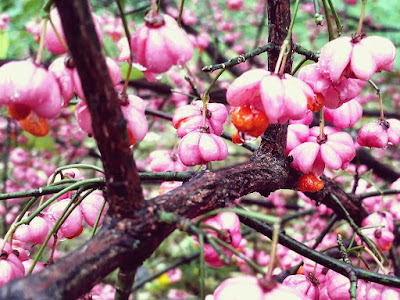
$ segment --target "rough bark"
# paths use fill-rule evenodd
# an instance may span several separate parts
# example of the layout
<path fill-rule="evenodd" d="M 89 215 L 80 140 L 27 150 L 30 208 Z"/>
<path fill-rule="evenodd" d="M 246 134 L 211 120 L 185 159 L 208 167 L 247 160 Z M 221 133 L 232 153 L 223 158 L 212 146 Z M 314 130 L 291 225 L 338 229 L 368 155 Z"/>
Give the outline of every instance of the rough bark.
<path fill-rule="evenodd" d="M 290 23 L 291 18 L 290 15 L 290 1 L 268 0 L 268 42 L 278 44 L 276 45 L 281 45 L 286 38 Z M 268 69 L 273 72 L 277 61 L 279 56 L 279 49 L 269 51 L 268 60 Z M 288 55 L 287 62 L 285 69 L 285 73 L 290 73 L 291 69 L 292 61 L 292 55 Z"/>
<path fill-rule="evenodd" d="M 122 114 L 117 94 L 111 82 L 95 29 L 87 1 L 61 1 L 55 1 L 61 18 L 67 42 L 72 56 L 80 77 L 87 105 L 91 114 L 93 131 L 101 155 L 106 177 L 106 184 L 110 207 L 110 214 L 117 218 L 130 217 L 139 209 L 143 201 L 142 190 L 138 174 L 128 140 L 127 123 Z M 82 56 L 82 49 L 86 53 Z"/>

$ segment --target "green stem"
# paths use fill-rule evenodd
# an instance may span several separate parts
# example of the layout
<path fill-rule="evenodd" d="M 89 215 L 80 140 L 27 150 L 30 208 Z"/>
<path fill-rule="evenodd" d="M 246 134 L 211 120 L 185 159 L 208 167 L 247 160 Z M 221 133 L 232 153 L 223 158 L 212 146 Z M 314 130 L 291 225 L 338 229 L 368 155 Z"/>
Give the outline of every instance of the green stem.
<path fill-rule="evenodd" d="M 350 270 L 349 272 L 350 288 L 349 290 L 350 294 L 350 300 L 356 300 L 357 298 L 357 283 L 358 279 L 355 271 L 354 270 Z"/>
<path fill-rule="evenodd" d="M 322 25 L 323 23 L 323 19 L 324 19 L 323 15 L 321 15 L 320 7 L 319 4 L 319 0 L 313 0 L 315 14 L 314 15 L 315 23 L 318 25 Z"/>
<path fill-rule="evenodd" d="M 52 194 L 59 192 L 71 186 L 71 184 L 67 184 L 57 185 L 53 184 L 46 187 L 41 188 L 33 190 L 20 192 L 10 193 L 4 194 L 0 194 L 0 200 L 4 200 L 16 198 L 32 197 L 36 197 L 45 195 Z M 91 187 L 97 187 L 99 188 L 104 186 L 104 180 L 101 178 L 97 178 L 98 180 L 96 183 L 91 185 Z"/>
<path fill-rule="evenodd" d="M 120 0 L 116 0 L 116 1 L 122 22 L 124 30 L 124 32 L 128 42 L 130 53 L 130 59 L 128 68 L 127 73 L 124 84 L 121 94 L 126 94 L 127 89 L 131 72 L 132 68 L 133 56 L 133 52 L 131 42 L 131 37 L 129 29 L 128 22 L 127 22 L 123 7 Z"/>
<path fill-rule="evenodd" d="M 280 222 L 280 218 L 272 216 L 265 215 L 264 213 L 260 213 L 246 210 L 242 208 L 224 208 L 220 209 L 217 209 L 209 212 L 205 214 L 198 218 L 195 222 L 196 225 L 200 224 L 201 222 L 222 212 L 233 212 L 241 216 L 257 219 L 261 221 L 267 222 L 272 224 Z"/>
<path fill-rule="evenodd" d="M 35 60 L 35 64 L 38 65 L 40 65 L 41 64 L 44 47 L 44 43 L 46 31 L 47 23 L 49 19 L 48 17 L 47 17 L 43 19 L 42 31 L 41 34 L 39 44 L 37 55 Z"/>
<path fill-rule="evenodd" d="M 66 220 L 72 212 L 83 200 L 86 196 L 90 194 L 93 190 L 88 191 L 88 192 L 77 201 L 74 204 L 74 202 L 78 197 L 83 190 L 82 188 L 82 190 L 77 192 L 65 208 L 60 216 L 60 217 L 54 225 L 52 229 L 47 236 L 46 239 L 41 246 L 27 274 L 31 274 L 33 270 L 40 258 L 49 241 L 52 236 L 57 237 L 57 234 L 62 225 Z M 56 243 L 56 241 L 53 242 Z"/>
<path fill-rule="evenodd" d="M 357 195 L 357 197 L 359 200 L 363 200 L 363 199 L 375 196 L 383 195 L 387 195 L 400 194 L 400 190 L 388 189 L 387 190 L 375 191 L 367 193 Z"/>
<path fill-rule="evenodd" d="M 53 183 L 49 183 L 48 186 L 58 186 L 62 185 L 75 183 L 81 181 L 78 179 L 74 179 L 70 178 L 72 179 L 62 179 L 58 181 Z"/>
<path fill-rule="evenodd" d="M 238 257 L 242 259 L 256 272 L 264 275 L 266 273 L 265 272 L 262 267 L 257 264 L 253 261 L 249 259 L 243 254 L 229 244 L 220 239 L 216 238 L 213 236 L 211 236 L 211 239 L 214 239 L 216 243 L 228 250 Z"/>
<path fill-rule="evenodd" d="M 327 2 L 327 0 L 322 0 L 323 6 L 324 6 L 325 16 L 327 23 L 328 30 L 329 40 L 330 41 L 334 39 L 333 29 L 330 17 L 329 10 Z"/>
<path fill-rule="evenodd" d="M 95 234 L 99 223 L 104 209 L 105 207 L 106 202 L 107 202 L 105 198 L 104 200 L 101 207 L 100 211 L 97 217 L 94 225 L 93 228 L 91 235 L 91 238 L 93 238 Z"/>
<path fill-rule="evenodd" d="M 53 183 L 48 185 L 48 186 L 33 190 L 12 193 L 0 194 L 0 200 L 4 200 L 16 198 L 20 198 L 45 195 L 57 193 L 71 187 L 71 184 L 62 184 L 58 185 Z M 144 181 L 162 180 L 163 181 L 186 181 L 190 179 L 194 176 L 198 174 L 198 172 L 160 172 L 156 173 L 152 172 L 140 172 L 139 175 L 140 179 Z M 104 186 L 104 178 L 93 178 L 90 184 L 91 187 L 96 187 L 100 188 Z M 74 183 L 72 190 L 77 188 L 76 183 L 81 182 L 89 182 L 87 180 L 83 181 L 70 181 Z M 253 149 L 252 145 L 247 145 L 248 149 Z"/>
<path fill-rule="evenodd" d="M 53 5 L 53 0 L 49 0 L 47 1 L 46 1 L 42 8 L 46 13 L 49 13 L 51 9 L 52 3 Z"/>
<path fill-rule="evenodd" d="M 312 260 L 319 264 L 324 266 L 348 277 L 349 277 L 349 266 L 343 262 L 322 254 L 289 237 L 283 233 L 279 233 L 279 243 L 303 256 Z M 378 283 L 389 286 L 400 288 L 400 279 L 395 277 L 388 276 L 355 267 L 351 268 L 355 271 L 359 279 L 363 279 L 369 281 Z M 241 222 L 262 234 L 270 238 L 272 237 L 273 231 L 270 225 L 259 221 L 241 217 Z"/>
<path fill-rule="evenodd" d="M 199 173 L 197 172 L 190 172 L 192 171 L 186 172 L 173 172 L 169 171 L 167 172 L 143 172 L 139 173 L 139 176 L 141 180 L 146 181 L 154 180 L 171 181 L 187 181 Z"/>
<path fill-rule="evenodd" d="M 205 229 L 209 229 L 217 233 L 218 236 L 222 236 L 224 232 L 223 230 L 220 230 L 214 227 L 207 224 L 202 223 L 198 225 L 199 227 L 200 228 Z"/>
<path fill-rule="evenodd" d="M 372 251 L 375 256 L 379 258 L 380 261 L 383 261 L 383 257 L 380 254 L 376 249 L 374 244 L 372 243 L 370 239 L 363 234 L 361 230 L 356 224 L 348 212 L 344 207 L 338 198 L 337 198 L 332 192 L 331 197 L 334 201 L 340 208 L 343 212 L 348 222 L 352 228 L 367 245 Z"/>
<path fill-rule="evenodd" d="M 220 70 L 218 74 L 216 76 L 212 81 L 204 93 L 202 98 L 203 102 L 207 100 L 209 93 L 211 89 L 218 79 L 222 74 L 225 70 L 226 69 L 221 69 L 223 70 Z"/>
<path fill-rule="evenodd" d="M 211 89 L 218 79 L 222 74 L 225 70 L 226 69 L 221 69 L 219 72 L 212 81 L 205 92 L 204 93 L 202 98 L 203 106 L 203 128 L 205 125 L 206 118 L 207 112 L 207 104 L 209 101 L 209 93 Z"/>
<path fill-rule="evenodd" d="M 84 187 L 88 185 L 102 181 L 102 179 L 100 178 L 95 178 L 93 179 L 89 179 L 81 181 L 71 185 L 57 193 L 53 196 L 50 198 L 39 207 L 27 218 L 23 220 L 16 223 L 15 226 L 17 227 L 22 224 L 29 224 L 33 218 L 37 216 L 40 213 L 48 206 L 57 199 L 65 193 L 78 188 Z"/>
<path fill-rule="evenodd" d="M 204 236 L 205 235 L 201 234 L 198 236 L 200 247 L 200 260 L 199 264 L 200 264 L 199 270 L 200 280 L 200 299 L 204 299 L 205 291 L 205 284 L 206 268 L 205 263 L 204 244 Z"/>
<path fill-rule="evenodd" d="M 347 249 L 345 248 L 341 234 L 338 234 L 337 237 L 337 244 L 338 242 L 340 252 L 342 256 L 343 261 L 348 264 L 351 265 L 351 262 L 348 255 Z"/>
<path fill-rule="evenodd" d="M 53 183 L 55 179 L 55 178 L 58 174 L 59 173 L 64 170 L 69 169 L 75 168 L 80 169 L 90 169 L 104 174 L 104 170 L 101 168 L 96 166 L 85 164 L 69 164 L 71 165 L 67 165 L 57 168 L 54 172 L 50 181 L 50 183 Z"/>
<path fill-rule="evenodd" d="M 289 26 L 289 27 L 286 39 L 289 41 L 290 41 L 292 33 L 292 32 L 294 25 L 298 10 L 299 6 L 300 0 L 296 0 L 294 10 L 292 17 L 291 22 Z"/>
<path fill-rule="evenodd" d="M 185 0 L 181 0 L 181 2 L 179 14 L 177 21 L 177 22 L 180 28 L 181 26 L 182 28 L 182 23 L 181 25 L 182 19 L 182 15 L 184 6 Z"/>
<path fill-rule="evenodd" d="M 57 29 L 52 20 L 50 16 L 48 18 L 54 32 L 57 37 L 57 38 L 60 42 L 68 54 L 69 52 L 70 54 L 69 48 L 66 42 L 63 38 L 60 33 Z"/>
<path fill-rule="evenodd" d="M 337 36 L 340 37 L 342 33 L 343 26 L 340 21 L 339 17 L 335 8 L 332 2 L 332 0 L 328 0 L 329 5 L 335 21 L 338 32 L 337 31 Z"/>
<path fill-rule="evenodd" d="M 292 72 L 292 76 L 294 76 L 297 72 L 303 65 L 304 63 L 308 61 L 308 58 L 306 57 L 302 59 L 296 66 L 293 70 Z"/>
<path fill-rule="evenodd" d="M 275 264 L 277 249 L 278 240 L 279 238 L 280 224 L 273 224 L 273 232 L 271 242 L 270 260 L 268 268 L 267 279 L 273 278 L 272 277 L 273 271 L 275 267 Z"/>
<path fill-rule="evenodd" d="M 365 247 L 364 249 L 373 259 L 385 275 L 387 274 L 387 271 L 386 270 L 379 259 L 374 254 L 369 248 Z"/>
<path fill-rule="evenodd" d="M 359 22 L 357 30 L 357 35 L 360 35 L 362 30 L 363 23 L 365 12 L 366 4 L 366 0 L 362 0 L 362 6 L 360 16 Z"/>
<path fill-rule="evenodd" d="M 162 0 L 158 0 L 157 7 L 157 12 L 160 12 L 161 6 L 161 4 Z"/>
<path fill-rule="evenodd" d="M 324 122 L 323 109 L 324 111 L 323 106 L 320 111 L 320 121 L 319 119 L 320 132 L 319 137 L 320 141 L 324 141 L 326 138 L 325 139 L 324 126 Z"/>

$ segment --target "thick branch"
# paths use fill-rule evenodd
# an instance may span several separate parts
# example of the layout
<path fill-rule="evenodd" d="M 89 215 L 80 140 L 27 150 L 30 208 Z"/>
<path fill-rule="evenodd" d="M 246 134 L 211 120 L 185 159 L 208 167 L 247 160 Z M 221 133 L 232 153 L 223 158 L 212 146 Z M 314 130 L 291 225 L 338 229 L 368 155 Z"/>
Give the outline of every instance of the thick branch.
<path fill-rule="evenodd" d="M 116 217 L 129 217 L 139 208 L 143 201 L 142 191 L 138 174 L 129 145 L 126 125 L 127 123 L 123 116 L 119 105 L 118 98 L 110 79 L 104 57 L 101 50 L 87 1 L 74 0 L 68 1 L 56 0 L 56 4 L 59 11 L 67 41 L 74 61 L 78 70 L 86 100 L 91 114 L 93 131 L 101 154 L 106 177 L 107 192 L 110 206 L 110 214 Z"/>
<path fill-rule="evenodd" d="M 289 27 L 291 18 L 290 9 L 290 1 L 274 0 L 268 0 L 268 31 L 269 35 L 268 40 L 269 43 L 273 43 L 281 46 L 286 37 Z M 268 69 L 273 72 L 279 55 L 280 47 L 277 49 L 273 49 L 269 52 L 268 59 Z M 293 57 L 289 53 L 285 69 L 285 73 L 290 73 L 292 64 Z"/>
<path fill-rule="evenodd" d="M 138 249 L 152 249 L 151 244 L 152 241 L 141 236 L 129 235 L 125 233 L 125 228 L 129 226 L 139 233 L 142 231 L 141 226 L 135 227 L 125 219 L 125 220 L 102 229 L 94 238 L 67 257 L 59 260 L 56 264 L 49 267 L 37 274 L 21 278 L 12 282 L 0 290 L 0 299 L 39 299 L 43 300 L 52 299 L 76 299 L 80 296 L 90 291 L 92 287 L 120 265 L 125 264 L 134 257 L 139 261 L 146 259 L 143 256 L 144 251 L 134 252 Z"/>

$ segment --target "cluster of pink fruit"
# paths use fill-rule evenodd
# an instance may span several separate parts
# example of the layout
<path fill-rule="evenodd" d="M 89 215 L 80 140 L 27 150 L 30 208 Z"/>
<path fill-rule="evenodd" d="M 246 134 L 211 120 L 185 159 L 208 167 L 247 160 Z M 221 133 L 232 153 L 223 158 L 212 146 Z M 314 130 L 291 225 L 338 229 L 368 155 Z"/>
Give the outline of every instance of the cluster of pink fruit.
<path fill-rule="evenodd" d="M 34 245 L 42 245 L 46 240 L 53 229 L 57 221 L 64 215 L 64 211 L 70 206 L 72 194 L 71 192 L 67 192 L 57 199 L 57 201 L 49 206 L 38 214 L 27 224 L 21 224 L 14 230 L 12 246 L 4 241 L 1 245 L 2 249 L 2 255 L 6 257 L 0 260 L 1 267 L 0 286 L 13 279 L 27 274 L 33 261 L 29 257 L 29 249 Z M 54 239 L 54 235 L 50 235 L 46 245 L 47 247 L 55 249 L 59 242 L 65 239 L 72 239 L 80 235 L 83 230 L 83 219 L 90 227 L 94 226 L 99 215 L 101 216 L 96 226 L 101 226 L 106 212 L 108 208 L 107 202 L 101 211 L 104 199 L 101 191 L 94 191 L 86 196 L 76 208 L 72 210 L 60 227 L 57 233 L 57 240 Z M 85 179 L 78 169 L 70 169 L 63 172 L 63 176 L 58 175 L 53 179 L 54 174 L 48 179 L 56 182 L 62 179 L 77 179 L 81 180 Z M 43 263 L 38 263 L 34 270 L 37 271 L 45 267 Z M 21 223 L 32 214 L 28 212 L 21 218 Z M 17 257 L 14 253 L 18 253 Z"/>
<path fill-rule="evenodd" d="M 222 133 L 223 129 L 223 124 L 226 120 L 228 113 L 227 109 L 223 104 L 213 103 L 207 103 L 204 107 L 202 101 L 195 101 L 190 105 L 182 106 L 176 110 L 173 119 L 173 125 L 177 130 L 178 136 L 182 138 L 180 142 L 178 150 L 179 156 L 183 164 L 187 166 L 192 166 L 200 164 L 204 164 L 209 162 L 223 160 L 227 157 L 228 151 L 227 146 L 223 140 L 219 137 Z"/>
<path fill-rule="evenodd" d="M 339 128 L 343 129 L 352 126 L 362 117 L 362 107 L 353 99 L 359 95 L 366 81 L 370 79 L 374 73 L 392 69 L 396 52 L 394 45 L 389 40 L 379 37 L 371 37 L 357 36 L 352 38 L 345 37 L 334 40 L 324 46 L 321 50 L 320 58 L 318 63 L 308 65 L 302 68 L 298 80 L 287 74 L 281 76 L 259 69 L 248 71 L 235 80 L 229 87 L 227 91 L 227 101 L 234 107 L 249 107 L 253 112 L 260 111 L 268 117 L 269 124 L 284 123 L 290 119 L 293 124 L 289 128 L 287 151 L 294 159 L 292 166 L 305 173 L 312 173 L 318 176 L 322 174 L 326 165 L 336 170 L 340 168 L 345 169 L 355 155 L 355 146 L 352 138 L 349 134 L 333 128 L 327 128 L 322 132 L 317 128 L 308 128 L 310 121 L 308 111 L 317 111 L 326 105 L 325 117 Z M 400 120 L 390 119 L 364 125 L 360 131 L 357 140 L 360 145 L 374 147 L 385 147 L 390 143 L 394 145 L 399 144 L 400 128 Z"/>

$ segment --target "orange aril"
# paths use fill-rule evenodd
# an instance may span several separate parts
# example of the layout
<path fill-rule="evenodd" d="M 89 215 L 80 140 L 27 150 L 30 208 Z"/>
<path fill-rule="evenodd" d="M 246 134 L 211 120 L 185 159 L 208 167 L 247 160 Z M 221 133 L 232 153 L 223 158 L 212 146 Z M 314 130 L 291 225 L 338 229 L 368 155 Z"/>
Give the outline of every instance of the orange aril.
<path fill-rule="evenodd" d="M 32 110 L 31 112 L 25 119 L 21 120 L 20 121 L 22 128 L 28 132 L 36 136 L 44 136 L 48 134 L 49 130 L 49 128 L 46 119 L 43 118 L 38 116 Z"/>
<path fill-rule="evenodd" d="M 392 244 L 391 243 L 389 244 L 384 248 L 381 250 L 386 251 L 387 251 L 391 249 L 392 248 Z"/>
<path fill-rule="evenodd" d="M 183 124 L 190 118 L 188 117 L 186 118 L 184 118 L 178 121 L 174 126 L 174 128 L 178 129 Z"/>
<path fill-rule="evenodd" d="M 307 100 L 308 101 L 307 105 L 308 109 L 312 111 L 313 112 L 317 112 L 323 107 L 325 103 L 325 99 L 323 95 L 319 93 L 316 93 L 315 95 L 314 102 L 312 101 L 314 100 L 308 97 Z"/>
<path fill-rule="evenodd" d="M 232 137 L 232 142 L 235 144 L 243 144 L 245 141 L 244 142 L 240 136 L 239 132 L 237 130 L 233 132 Z"/>
<path fill-rule="evenodd" d="M 303 267 L 304 266 L 300 266 L 297 271 L 297 274 L 304 274 Z"/>
<path fill-rule="evenodd" d="M 20 120 L 24 119 L 30 114 L 31 110 L 28 106 L 21 104 L 13 104 L 8 106 L 8 116 L 15 119 L 16 120 Z"/>
<path fill-rule="evenodd" d="M 298 185 L 298 190 L 302 192 L 316 192 L 324 188 L 324 183 L 314 175 L 312 174 L 304 174 L 299 178 Z"/>
<path fill-rule="evenodd" d="M 136 142 L 136 141 L 130 129 L 128 127 L 127 129 L 129 137 L 129 143 L 132 147 Z"/>
<path fill-rule="evenodd" d="M 262 112 L 252 108 L 248 106 L 242 106 L 244 107 L 239 107 L 234 110 L 231 116 L 232 122 L 235 126 L 240 132 L 244 132 L 254 137 L 258 137 L 265 131 L 269 124 L 268 117 Z"/>

